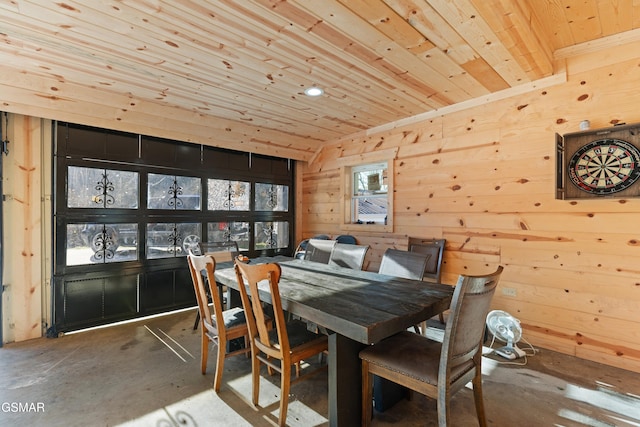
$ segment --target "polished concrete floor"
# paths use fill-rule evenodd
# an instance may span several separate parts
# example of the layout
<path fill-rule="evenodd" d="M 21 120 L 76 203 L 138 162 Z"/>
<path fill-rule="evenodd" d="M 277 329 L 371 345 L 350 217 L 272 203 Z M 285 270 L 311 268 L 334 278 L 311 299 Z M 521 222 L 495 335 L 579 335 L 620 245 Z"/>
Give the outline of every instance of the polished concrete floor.
<path fill-rule="evenodd" d="M 199 369 L 199 331 L 192 331 L 194 310 L 99 330 L 68 335 L 55 339 L 41 339 L 0 347 L 0 426 L 149 426 L 160 427 L 183 426 L 272 426 L 277 422 L 279 394 L 279 377 L 263 375 L 259 409 L 250 404 L 250 361 L 242 356 L 227 359 L 221 392 L 217 396 L 211 389 L 214 365 L 211 355 L 207 375 L 201 375 Z M 489 426 L 563 426 L 640 426 L 640 375 L 540 349 L 536 357 L 529 357 L 525 366 L 503 364 L 504 359 L 488 356 L 483 362 L 485 404 Z M 292 385 L 287 425 L 307 427 L 327 425 L 327 370 Z M 436 402 L 416 394 L 412 400 L 404 400 L 383 413 L 375 413 L 373 426 L 437 426 Z M 471 389 L 463 389 L 452 400 L 452 426 L 477 426 Z"/>

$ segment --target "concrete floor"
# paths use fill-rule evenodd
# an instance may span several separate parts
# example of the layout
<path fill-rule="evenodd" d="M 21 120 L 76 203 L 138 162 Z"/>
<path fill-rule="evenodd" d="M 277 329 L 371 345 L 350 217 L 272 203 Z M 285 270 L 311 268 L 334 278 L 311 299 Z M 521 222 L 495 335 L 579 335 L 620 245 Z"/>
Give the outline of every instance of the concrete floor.
<path fill-rule="evenodd" d="M 221 392 L 217 395 L 211 390 L 214 366 L 211 354 L 207 375 L 199 373 L 199 331 L 192 331 L 194 310 L 90 332 L 69 335 L 56 339 L 41 339 L 0 347 L 0 426 L 156 426 L 273 426 L 277 420 L 279 392 L 279 376 L 262 376 L 260 408 L 253 408 L 249 401 L 251 387 L 249 359 L 241 357 L 227 359 Z M 489 426 L 595 426 L 640 426 L 640 374 L 630 372 L 566 356 L 547 350 L 542 350 L 524 366 L 500 364 L 490 356 L 484 359 L 484 385 L 485 405 Z M 293 385 L 287 422 L 291 426 L 327 426 L 327 373 L 322 372 Z M 435 402 L 417 394 L 411 400 L 404 400 L 385 412 L 375 414 L 373 426 L 437 426 Z M 459 391 L 452 401 L 453 426 L 477 426 L 471 389 Z"/>

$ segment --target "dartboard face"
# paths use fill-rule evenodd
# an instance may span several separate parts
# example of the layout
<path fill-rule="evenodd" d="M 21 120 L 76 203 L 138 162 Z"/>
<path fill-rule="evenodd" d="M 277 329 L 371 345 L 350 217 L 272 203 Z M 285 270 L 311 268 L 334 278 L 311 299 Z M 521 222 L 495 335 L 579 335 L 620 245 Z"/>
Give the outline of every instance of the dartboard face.
<path fill-rule="evenodd" d="M 577 150 L 569 160 L 568 171 L 571 181 L 580 189 L 591 194 L 604 195 L 615 193 L 630 187 L 640 176 L 640 151 L 633 145 L 625 141 L 617 139 L 599 139 L 586 144 Z"/>

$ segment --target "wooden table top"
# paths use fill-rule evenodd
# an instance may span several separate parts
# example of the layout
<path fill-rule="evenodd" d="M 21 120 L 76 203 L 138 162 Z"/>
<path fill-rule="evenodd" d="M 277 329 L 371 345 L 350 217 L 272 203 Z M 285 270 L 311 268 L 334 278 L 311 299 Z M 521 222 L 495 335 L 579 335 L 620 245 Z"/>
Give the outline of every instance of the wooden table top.
<path fill-rule="evenodd" d="M 363 344 L 371 344 L 419 323 L 449 308 L 453 291 L 452 286 L 392 277 L 372 272 L 355 270 L 313 262 L 282 257 L 252 259 L 251 263 L 277 262 L 282 267 L 282 274 L 279 285 L 283 309 L 289 312 Z M 239 290 L 233 267 L 226 263 L 221 263 L 215 272 L 216 280 L 228 287 Z M 265 282 L 261 299 L 270 303 L 268 287 Z"/>

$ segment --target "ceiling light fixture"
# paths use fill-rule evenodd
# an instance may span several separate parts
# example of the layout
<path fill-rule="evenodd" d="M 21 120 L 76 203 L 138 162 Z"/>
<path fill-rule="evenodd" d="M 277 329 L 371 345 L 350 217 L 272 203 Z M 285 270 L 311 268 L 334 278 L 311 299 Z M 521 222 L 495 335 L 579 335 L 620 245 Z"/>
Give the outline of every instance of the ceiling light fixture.
<path fill-rule="evenodd" d="M 314 87 L 310 87 L 304 90 L 304 93 L 308 96 L 312 97 L 316 97 L 322 95 L 324 92 L 324 90 L 318 87 L 312 86 Z"/>

